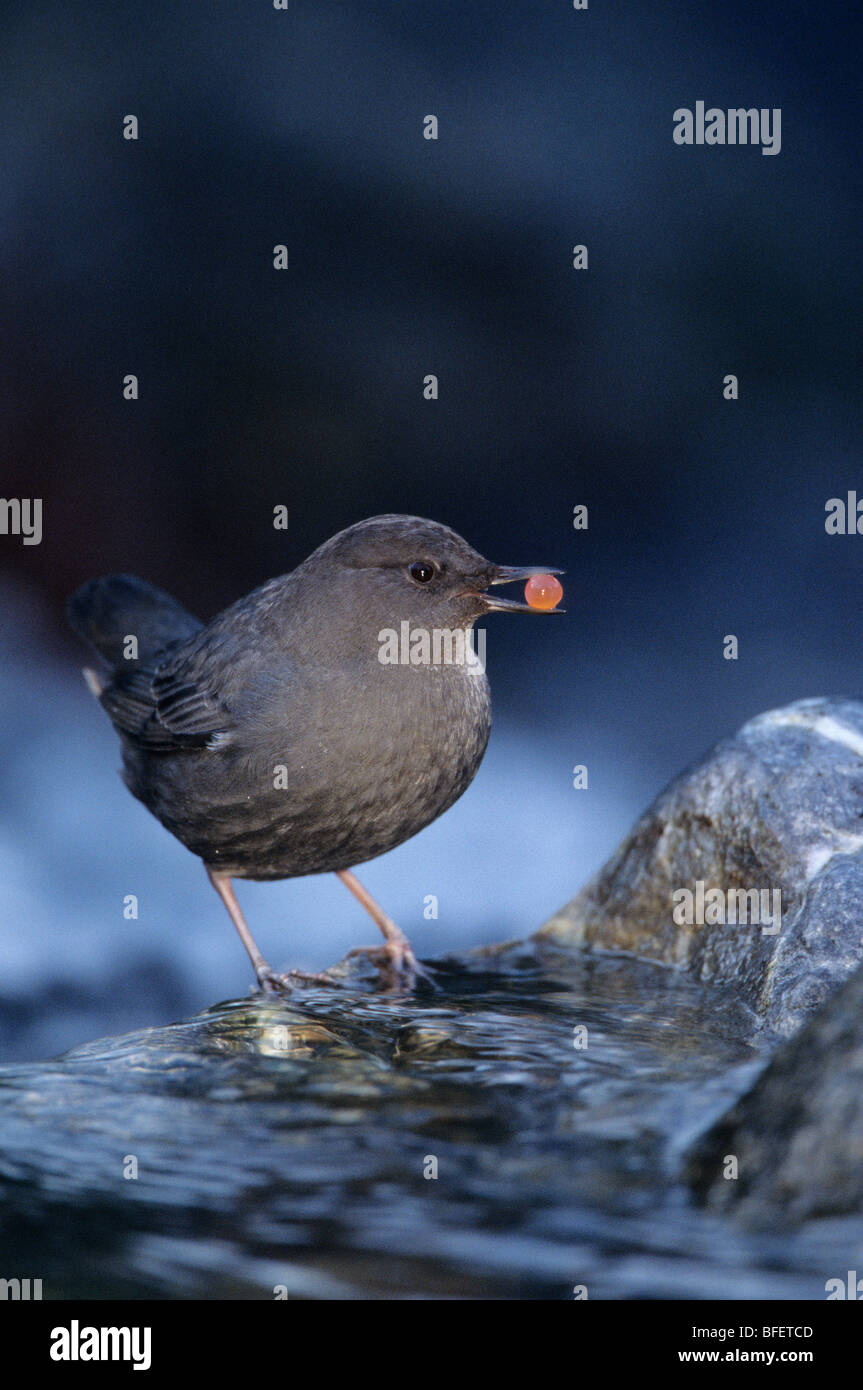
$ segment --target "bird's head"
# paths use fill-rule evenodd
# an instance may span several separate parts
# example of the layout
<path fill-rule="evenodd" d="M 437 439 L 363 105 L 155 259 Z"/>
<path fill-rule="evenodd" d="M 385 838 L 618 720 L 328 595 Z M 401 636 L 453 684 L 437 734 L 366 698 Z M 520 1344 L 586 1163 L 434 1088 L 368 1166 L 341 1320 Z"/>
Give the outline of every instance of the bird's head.
<path fill-rule="evenodd" d="M 394 514 L 374 517 L 347 528 L 323 544 L 293 574 L 303 577 L 303 600 L 324 631 L 340 630 L 343 646 L 354 648 L 374 640 L 383 629 L 397 629 L 405 621 L 414 629 L 433 631 L 467 631 L 478 619 L 491 612 L 541 612 L 527 603 L 498 595 L 496 586 L 526 580 L 534 575 L 561 573 L 541 566 L 515 567 L 490 563 L 453 530 L 434 521 Z"/>

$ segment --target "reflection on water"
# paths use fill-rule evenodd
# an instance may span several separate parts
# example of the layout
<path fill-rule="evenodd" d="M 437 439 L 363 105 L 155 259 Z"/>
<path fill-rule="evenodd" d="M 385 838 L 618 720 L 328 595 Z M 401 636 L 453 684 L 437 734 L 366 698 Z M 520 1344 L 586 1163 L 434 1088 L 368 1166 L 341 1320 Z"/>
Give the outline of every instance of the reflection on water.
<path fill-rule="evenodd" d="M 49 1296 L 268 1297 L 282 1284 L 291 1297 L 421 1296 L 570 1298 L 574 1285 L 586 1284 L 590 1297 L 823 1297 L 824 1280 L 860 1239 L 856 1223 L 835 1221 L 801 1235 L 752 1236 L 692 1206 L 676 1179 L 678 1156 L 688 1137 L 725 1107 L 762 1064 L 745 1041 L 748 1021 L 734 1005 L 667 970 L 623 958 L 571 959 L 519 945 L 496 955 L 440 965 L 438 991 L 419 998 L 381 996 L 358 982 L 342 989 L 306 989 L 286 1003 L 261 999 L 226 1002 L 185 1023 L 88 1044 L 55 1061 L 0 1069 L 0 1180 L 7 1219 L 3 1266 L 43 1278 Z M 574 1046 L 576 1027 L 586 1028 L 586 1047 Z M 133 1158 L 138 1177 L 122 1176 Z"/>

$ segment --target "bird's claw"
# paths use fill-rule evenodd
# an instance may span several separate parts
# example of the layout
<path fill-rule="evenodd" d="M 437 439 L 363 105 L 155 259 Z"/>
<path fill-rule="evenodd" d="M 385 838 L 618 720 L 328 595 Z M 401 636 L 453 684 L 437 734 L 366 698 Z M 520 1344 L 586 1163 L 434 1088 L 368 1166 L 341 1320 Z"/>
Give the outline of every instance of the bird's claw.
<path fill-rule="evenodd" d="M 297 985 L 312 984 L 334 987 L 339 983 L 327 973 L 308 972 L 297 969 L 293 969 L 281 974 L 268 967 L 257 970 L 258 987 L 265 993 L 272 994 L 290 993 Z"/>
<path fill-rule="evenodd" d="M 383 988 L 413 988 L 419 977 L 436 989 L 433 976 L 417 959 L 406 937 L 401 936 L 387 941 L 381 945 L 352 948 L 345 959 L 364 955 L 378 968 Z M 278 995 L 289 993 L 299 985 L 307 984 L 337 987 L 344 982 L 329 972 L 319 973 L 293 969 L 281 974 L 265 964 L 258 967 L 256 972 L 259 989 L 265 994 Z"/>
<path fill-rule="evenodd" d="M 266 994 L 280 994 L 291 991 L 292 986 L 289 975 L 278 973 L 268 966 L 257 969 L 256 973 L 259 989 Z"/>
<path fill-rule="evenodd" d="M 291 969 L 288 973 L 288 978 L 291 982 L 305 984 L 315 984 L 332 987 L 339 983 L 327 972 L 309 972 L 296 969 Z"/>
<path fill-rule="evenodd" d="M 355 947 L 348 952 L 348 958 L 360 955 L 364 955 L 378 967 L 382 982 L 386 987 L 400 986 L 413 987 L 418 976 L 434 986 L 433 979 L 429 971 L 418 961 L 407 938 L 401 937 L 386 942 L 379 946 Z"/>

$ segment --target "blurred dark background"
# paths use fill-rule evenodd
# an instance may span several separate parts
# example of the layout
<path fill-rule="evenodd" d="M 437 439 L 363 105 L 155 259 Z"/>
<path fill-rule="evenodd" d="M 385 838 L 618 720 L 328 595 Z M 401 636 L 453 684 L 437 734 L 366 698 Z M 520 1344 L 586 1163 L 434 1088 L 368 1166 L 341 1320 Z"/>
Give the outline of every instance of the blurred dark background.
<path fill-rule="evenodd" d="M 532 931 L 600 864 L 664 781 L 751 715 L 805 695 L 861 693 L 858 599 L 863 537 L 825 535 L 825 500 L 861 490 L 860 19 L 844 5 L 664 3 L 577 12 L 558 2 L 323 3 L 190 5 L 94 0 L 57 7 L 17 4 L 3 11 L 1 320 L 3 497 L 42 497 L 44 537 L 37 547 L 0 535 L 0 882 L 0 1056 L 39 1056 L 102 1032 L 158 1022 L 247 988 L 248 965 L 198 864 L 124 792 L 114 733 L 79 679 L 85 652 L 64 626 L 64 597 L 88 576 L 124 569 L 154 580 L 204 617 L 301 559 L 336 529 L 383 510 L 419 513 L 452 525 L 493 560 L 565 567 L 566 618 L 488 620 L 488 649 L 498 728 L 474 788 L 445 819 L 366 871 L 365 878 L 426 955 Z M 333 879 L 239 888 L 253 927 L 274 963 L 322 966 L 367 936 L 366 921 Z M 782 152 L 674 145 L 671 113 L 702 98 L 708 105 L 782 108 Z M 588 764 L 590 791 L 571 789 L 573 764 Z M 573 244 L 589 246 L 589 270 L 571 269 Z M 424 894 L 440 895 L 440 919 L 422 919 Z M 139 921 L 123 919 L 123 895 L 139 894 Z M 589 506 L 589 530 L 572 530 L 573 506 Z M 272 269 L 275 244 L 288 244 L 290 270 Z M 738 635 L 739 660 L 722 660 L 724 634 Z M 440 400 L 423 400 L 425 374 L 440 377 Z M 138 374 L 140 400 L 123 400 L 125 374 Z M 740 400 L 723 400 L 725 374 L 739 376 Z M 272 529 L 275 505 L 289 507 L 288 533 Z M 122 139 L 124 115 L 138 116 L 140 139 Z M 423 116 L 439 118 L 439 140 L 423 140 Z"/>

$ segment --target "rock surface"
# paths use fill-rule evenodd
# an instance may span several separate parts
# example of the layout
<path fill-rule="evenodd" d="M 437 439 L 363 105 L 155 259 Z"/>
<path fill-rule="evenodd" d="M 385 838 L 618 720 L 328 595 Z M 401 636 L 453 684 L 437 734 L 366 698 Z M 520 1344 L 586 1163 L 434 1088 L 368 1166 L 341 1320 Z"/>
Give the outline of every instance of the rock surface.
<path fill-rule="evenodd" d="M 711 1208 L 732 1212 L 748 1226 L 768 1227 L 780 1222 L 798 1224 L 808 1219 L 863 1212 L 863 971 L 858 971 L 796 1036 L 782 1044 L 754 1086 L 692 1149 L 687 1168 L 688 1180 Z M 738 1176 L 731 1180 L 722 1174 L 728 1155 L 737 1158 Z"/>
<path fill-rule="evenodd" d="M 666 788 L 612 858 L 573 900 L 540 929 L 539 939 L 565 946 L 594 947 L 628 952 L 688 969 L 702 981 L 731 986 L 756 1015 L 759 1025 L 785 1037 L 792 1034 L 863 961 L 863 704 L 851 701 L 819 699 L 802 701 L 757 717 Z M 740 910 L 729 891 L 759 892 L 760 924 L 731 920 Z M 763 910 L 774 898 L 760 899 L 761 890 L 781 893 L 781 927 L 777 932 Z M 686 906 L 679 890 L 691 892 L 694 922 L 676 921 Z M 698 893 L 707 894 L 719 890 L 703 909 L 698 922 Z M 725 920 L 711 921 L 711 912 L 720 914 L 725 901 Z"/>

